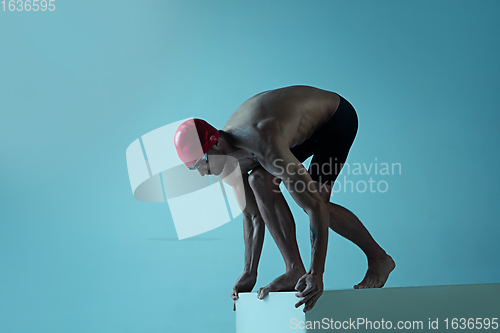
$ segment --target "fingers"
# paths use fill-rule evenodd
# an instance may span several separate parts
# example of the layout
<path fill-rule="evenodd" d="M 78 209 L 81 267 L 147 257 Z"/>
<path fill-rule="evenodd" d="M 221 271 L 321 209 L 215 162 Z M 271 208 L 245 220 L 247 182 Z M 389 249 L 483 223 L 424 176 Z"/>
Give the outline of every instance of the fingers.
<path fill-rule="evenodd" d="M 297 308 L 301 306 L 301 305 L 305 303 L 305 299 L 303 299 L 301 300 L 295 304 L 295 308 Z"/>
<path fill-rule="evenodd" d="M 309 296 L 304 298 L 297 303 L 295 305 L 296 308 L 300 307 L 303 304 L 305 304 L 303 311 L 304 313 L 311 310 L 313 308 L 317 301 L 320 297 L 322 293 L 314 293 L 316 294 L 309 295 Z"/>
<path fill-rule="evenodd" d="M 304 313 L 311 310 L 315 305 L 317 301 L 319 298 L 320 297 L 315 297 L 309 301 L 304 307 L 304 310 L 303 308 Z"/>
<path fill-rule="evenodd" d="M 301 306 L 302 304 L 306 304 L 308 301 L 314 297 L 315 297 L 316 294 L 312 293 L 305 297 L 301 300 L 295 304 L 296 309 L 297 308 Z"/>
<path fill-rule="evenodd" d="M 238 295 L 238 291 L 237 289 L 233 289 L 232 294 L 231 296 L 234 302 L 233 303 L 233 311 L 236 311 L 236 301 L 239 297 Z"/>
<path fill-rule="evenodd" d="M 304 297 L 308 295 L 315 290 L 311 287 L 309 287 L 303 290 L 303 291 L 296 294 L 294 294 L 298 297 Z"/>
<path fill-rule="evenodd" d="M 238 293 L 239 292 L 235 289 L 234 288 L 231 296 L 231 298 L 235 301 L 239 298 Z"/>
<path fill-rule="evenodd" d="M 306 283 L 305 276 L 307 275 L 303 275 L 298 281 L 295 287 L 295 291 L 296 290 L 300 292 L 301 292 L 305 289 L 307 284 Z"/>

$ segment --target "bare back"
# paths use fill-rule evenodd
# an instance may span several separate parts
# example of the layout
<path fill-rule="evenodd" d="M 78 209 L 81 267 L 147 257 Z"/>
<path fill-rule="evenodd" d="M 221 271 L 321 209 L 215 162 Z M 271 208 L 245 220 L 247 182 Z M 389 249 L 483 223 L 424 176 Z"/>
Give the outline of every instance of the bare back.
<path fill-rule="evenodd" d="M 235 146 L 245 148 L 255 153 L 263 147 L 268 146 L 270 142 L 277 142 L 290 148 L 302 143 L 324 124 L 328 121 L 335 112 L 340 102 L 339 96 L 335 93 L 308 86 L 293 86 L 267 91 L 256 95 L 244 102 L 229 119 L 223 130 L 230 134 L 234 141 Z"/>

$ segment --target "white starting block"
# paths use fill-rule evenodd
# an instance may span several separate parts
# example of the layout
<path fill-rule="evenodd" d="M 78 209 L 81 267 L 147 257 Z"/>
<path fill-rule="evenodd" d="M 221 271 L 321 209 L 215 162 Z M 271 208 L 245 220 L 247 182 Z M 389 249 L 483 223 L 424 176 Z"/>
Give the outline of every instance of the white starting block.
<path fill-rule="evenodd" d="M 256 293 L 240 293 L 236 305 L 236 333 L 277 333 L 345 330 L 366 331 L 392 331 L 399 330 L 425 332 L 458 331 L 477 331 L 500 332 L 500 283 L 488 284 L 453 285 L 352 290 L 325 291 L 312 310 L 304 314 L 301 306 L 298 310 L 293 305 L 299 301 L 294 292 L 272 292 L 263 300 L 259 300 Z"/>

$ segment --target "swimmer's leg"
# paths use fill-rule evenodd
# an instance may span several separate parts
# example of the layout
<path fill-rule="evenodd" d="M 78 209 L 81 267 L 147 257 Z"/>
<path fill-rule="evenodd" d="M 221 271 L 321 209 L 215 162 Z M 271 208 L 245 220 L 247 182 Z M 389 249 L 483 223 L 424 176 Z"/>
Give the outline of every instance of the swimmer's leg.
<path fill-rule="evenodd" d="M 321 185 L 318 190 L 324 201 L 328 206 L 330 216 L 329 223 L 329 227 L 335 232 L 356 244 L 363 251 L 367 257 L 368 263 L 368 270 L 363 280 L 359 284 L 354 285 L 354 289 L 377 288 L 383 287 L 391 271 L 395 268 L 395 264 L 392 258 L 379 246 L 359 219 L 349 210 L 339 205 L 330 202 L 330 197 L 332 188 L 327 185 Z M 319 183 L 315 182 L 318 189 Z"/>
<path fill-rule="evenodd" d="M 259 210 L 266 224 L 283 257 L 286 267 L 286 272 L 274 280 L 266 286 L 258 290 L 258 298 L 264 299 L 270 291 L 295 291 L 295 286 L 298 281 L 306 272 L 301 258 L 296 239 L 296 232 L 294 219 L 288 205 L 283 196 L 279 187 L 280 179 L 271 175 L 264 168 L 260 167 L 252 172 L 249 177 L 249 183 L 255 195 Z"/>

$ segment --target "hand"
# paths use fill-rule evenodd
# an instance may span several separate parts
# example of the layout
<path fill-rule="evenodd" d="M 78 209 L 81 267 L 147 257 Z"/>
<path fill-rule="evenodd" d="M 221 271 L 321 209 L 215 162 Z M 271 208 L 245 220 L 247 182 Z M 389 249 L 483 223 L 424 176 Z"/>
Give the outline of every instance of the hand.
<path fill-rule="evenodd" d="M 323 292 L 323 284 L 322 273 L 321 275 L 313 273 L 306 273 L 299 279 L 295 287 L 295 289 L 300 292 L 295 295 L 298 297 L 302 297 L 302 300 L 295 304 L 295 306 L 297 309 L 300 305 L 305 304 L 303 311 L 304 313 L 312 309 Z"/>
<path fill-rule="evenodd" d="M 231 296 L 234 301 L 235 301 L 239 298 L 238 293 L 241 292 L 251 292 L 256 283 L 257 275 L 257 274 L 250 273 L 248 272 L 244 272 L 237 280 L 234 286 L 233 287 L 232 295 Z M 233 306 L 233 311 L 235 311 L 235 302 Z"/>

